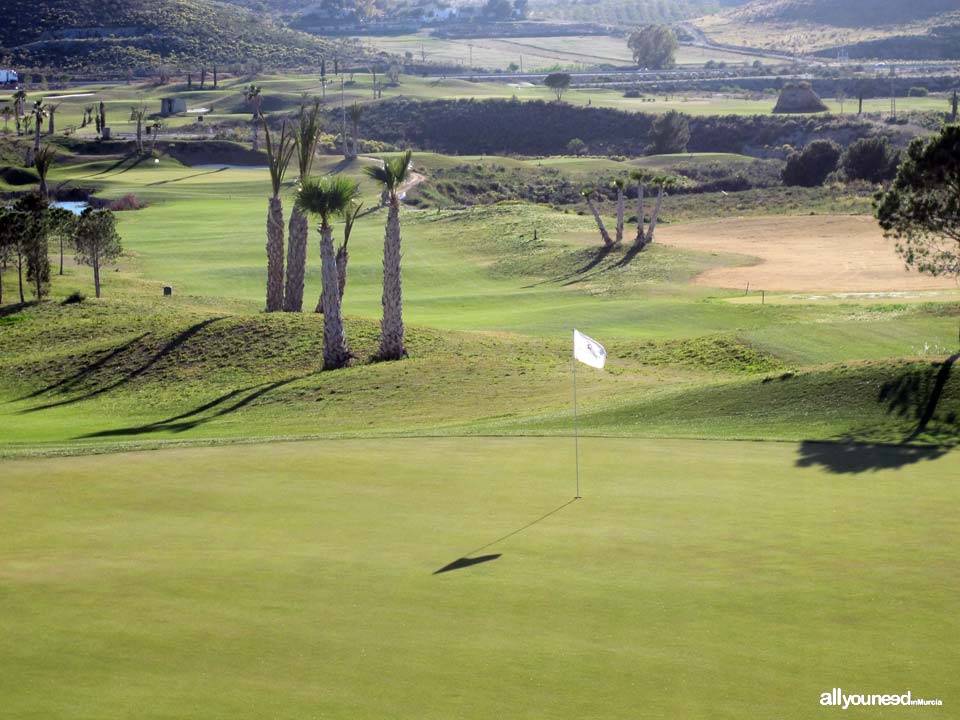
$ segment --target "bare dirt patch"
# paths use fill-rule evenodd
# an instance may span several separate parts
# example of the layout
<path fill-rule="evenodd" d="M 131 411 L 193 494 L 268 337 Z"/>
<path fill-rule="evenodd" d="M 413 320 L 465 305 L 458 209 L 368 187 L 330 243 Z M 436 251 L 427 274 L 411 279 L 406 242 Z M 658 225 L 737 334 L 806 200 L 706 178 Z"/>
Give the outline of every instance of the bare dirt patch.
<path fill-rule="evenodd" d="M 750 265 L 709 269 L 695 277 L 692 283 L 713 287 L 742 289 L 749 283 L 751 288 L 772 291 L 815 291 L 826 292 L 901 291 L 955 288 L 957 283 L 951 278 L 937 278 L 906 271 L 894 248 L 893 240 L 885 239 L 874 218 L 857 216 L 779 216 L 690 223 L 658 228 L 657 242 L 685 249 L 743 255 L 756 260 Z"/>

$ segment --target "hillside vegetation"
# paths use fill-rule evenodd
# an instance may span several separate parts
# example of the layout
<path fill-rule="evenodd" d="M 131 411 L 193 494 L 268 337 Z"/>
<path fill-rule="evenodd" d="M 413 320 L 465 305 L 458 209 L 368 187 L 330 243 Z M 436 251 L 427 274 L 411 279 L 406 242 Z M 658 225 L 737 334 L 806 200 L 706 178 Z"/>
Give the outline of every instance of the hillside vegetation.
<path fill-rule="evenodd" d="M 728 44 L 780 50 L 831 53 L 843 49 L 852 57 L 920 58 L 931 59 L 960 57 L 960 9 L 954 0 L 921 0 L 911 3 L 901 3 L 894 0 L 848 0 L 841 2 L 826 0 L 753 0 L 739 7 L 696 21 L 712 40 Z"/>
<path fill-rule="evenodd" d="M 4 5 L 4 21 L 0 26 L 0 54 L 17 66 L 81 69 L 89 66 L 101 70 L 140 69 L 161 63 L 178 64 L 206 62 L 233 63 L 255 62 L 262 65 L 291 67 L 316 64 L 322 56 L 334 51 L 330 42 L 275 25 L 265 14 L 210 0 L 156 0 L 148 4 L 85 0 L 46 0 L 39 2 L 8 0 Z"/>

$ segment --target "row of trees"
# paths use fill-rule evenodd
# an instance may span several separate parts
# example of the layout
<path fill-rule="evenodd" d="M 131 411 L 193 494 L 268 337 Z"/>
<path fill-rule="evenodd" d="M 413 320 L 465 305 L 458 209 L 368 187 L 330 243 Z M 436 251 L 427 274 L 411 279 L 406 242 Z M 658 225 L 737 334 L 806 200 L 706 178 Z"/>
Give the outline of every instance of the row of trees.
<path fill-rule="evenodd" d="M 12 265 L 17 269 L 19 302 L 25 303 L 25 284 L 29 285 L 38 302 L 48 295 L 51 271 L 50 264 L 50 240 L 59 240 L 59 274 L 64 275 L 64 251 L 71 246 L 75 249 L 77 262 L 92 267 L 96 296 L 101 297 L 100 268 L 115 259 L 122 250 L 120 238 L 116 231 L 115 220 L 112 211 L 88 208 L 79 216 L 51 205 L 43 194 L 32 193 L 22 197 L 10 208 L 0 207 L 0 263 L 5 268 Z M 0 302 L 3 301 L 2 275 L 0 275 Z"/>
<path fill-rule="evenodd" d="M 266 251 L 267 257 L 266 312 L 301 312 L 306 271 L 308 236 L 307 214 L 319 217 L 322 290 L 315 309 L 324 315 L 324 367 L 329 370 L 344 367 L 352 356 L 346 340 L 342 312 L 342 302 L 347 276 L 350 235 L 361 208 L 357 183 L 341 176 L 310 177 L 321 130 L 321 102 L 315 98 L 312 103 L 302 102 L 298 118 L 292 123 L 282 122 L 279 132 L 272 130 L 261 114 L 259 119 L 264 128 L 272 191 L 268 202 Z M 378 360 L 396 360 L 406 356 L 402 313 L 400 195 L 410 172 L 411 151 L 382 162 L 382 166 L 366 168 L 367 174 L 382 186 L 388 210 L 384 240 L 382 316 Z M 300 174 L 297 199 L 290 216 L 285 271 L 284 264 L 284 215 L 281 193 L 287 171 L 295 156 Z M 338 218 L 344 219 L 343 241 L 335 249 L 332 222 Z"/>

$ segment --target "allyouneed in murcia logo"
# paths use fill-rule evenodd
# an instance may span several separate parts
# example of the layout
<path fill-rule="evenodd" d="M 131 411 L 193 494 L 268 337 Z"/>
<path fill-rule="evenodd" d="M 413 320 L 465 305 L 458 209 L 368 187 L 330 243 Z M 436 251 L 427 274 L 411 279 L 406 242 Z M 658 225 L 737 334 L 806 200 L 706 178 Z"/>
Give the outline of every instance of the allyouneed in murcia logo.
<path fill-rule="evenodd" d="M 845 710 L 852 706 L 895 706 L 899 705 L 906 706 L 942 706 L 942 701 L 938 699 L 913 698 L 911 690 L 901 694 L 854 694 L 848 695 L 844 694 L 841 688 L 834 688 L 829 692 L 823 692 L 820 696 L 820 705 L 838 707 Z"/>

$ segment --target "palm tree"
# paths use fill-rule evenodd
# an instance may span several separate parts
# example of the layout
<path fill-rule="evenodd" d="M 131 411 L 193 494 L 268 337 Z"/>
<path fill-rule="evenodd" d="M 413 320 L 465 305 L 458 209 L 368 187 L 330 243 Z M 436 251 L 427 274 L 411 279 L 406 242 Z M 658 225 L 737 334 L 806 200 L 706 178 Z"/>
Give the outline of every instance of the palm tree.
<path fill-rule="evenodd" d="M 355 158 L 358 152 L 359 128 L 359 123 L 365 109 L 358 103 L 353 103 L 348 110 L 348 115 L 351 121 L 352 135 L 352 146 L 350 149 L 350 155 Z"/>
<path fill-rule="evenodd" d="M 83 108 L 83 115 L 81 125 L 81 127 L 86 127 L 92 120 L 95 107 L 94 105 L 88 105 Z"/>
<path fill-rule="evenodd" d="M 382 185 L 388 196 L 388 215 L 385 232 L 383 265 L 384 273 L 382 303 L 383 309 L 380 344 L 378 355 L 379 360 L 397 360 L 407 356 L 404 340 L 404 327 L 402 317 L 401 258 L 400 196 L 402 186 L 409 176 L 412 151 L 408 150 L 401 155 L 385 160 L 381 166 L 364 168 L 367 175 Z"/>
<path fill-rule="evenodd" d="M 596 191 L 590 187 L 586 187 L 581 192 L 588 205 L 594 217 L 599 229 L 605 247 L 611 247 L 613 242 L 593 201 Z"/>
<path fill-rule="evenodd" d="M 359 194 L 358 183 L 341 176 L 329 176 L 320 178 L 309 178 L 303 181 L 298 194 L 297 205 L 304 212 L 319 216 L 321 221 L 320 232 L 321 267 L 324 314 L 324 369 L 330 370 L 344 367 L 349 361 L 351 354 L 346 343 L 338 286 L 338 276 L 330 220 L 345 213 Z"/>
<path fill-rule="evenodd" d="M 244 96 L 248 104 L 252 106 L 253 110 L 252 127 L 252 150 L 257 153 L 259 149 L 258 127 L 262 117 L 261 113 L 262 101 L 261 87 L 256 85 L 251 84 L 245 91 Z"/>
<path fill-rule="evenodd" d="M 615 232 L 615 241 L 618 245 L 623 241 L 624 225 L 624 194 L 626 186 L 626 181 L 621 178 L 613 180 L 613 186 L 616 190 L 617 196 L 617 216 Z"/>
<path fill-rule="evenodd" d="M 14 104 L 15 115 L 17 121 L 18 135 L 22 134 L 20 127 L 20 119 L 25 116 L 25 106 L 27 95 L 25 91 L 21 89 L 14 93 L 12 97 Z"/>
<path fill-rule="evenodd" d="M 44 105 L 43 100 L 36 100 L 33 109 L 31 112 L 34 122 L 34 145 L 33 150 L 36 155 L 40 150 L 40 142 L 42 127 L 42 121 L 49 113 L 48 106 Z"/>
<path fill-rule="evenodd" d="M 290 215 L 287 257 L 286 280 L 284 288 L 283 310 L 287 312 L 302 312 L 308 241 L 308 216 L 296 205 Z M 321 101 L 315 98 L 310 108 L 305 101 L 301 103 L 299 118 L 293 133 L 300 180 L 307 178 L 310 174 L 321 131 Z"/>
<path fill-rule="evenodd" d="M 283 180 L 295 148 L 293 136 L 289 131 L 284 120 L 278 140 L 275 145 L 268 125 L 264 122 L 266 143 L 272 190 L 269 205 L 267 223 L 267 241 L 266 245 L 267 265 L 266 312 L 276 312 L 282 310 L 284 298 L 283 288 L 284 274 L 284 223 L 282 203 L 280 196 Z"/>
<path fill-rule="evenodd" d="M 651 173 L 644 169 L 636 169 L 630 172 L 630 178 L 637 182 L 637 232 L 635 240 L 635 244 L 641 246 L 644 244 L 645 236 L 645 226 L 644 189 L 645 183 L 649 181 Z"/>
<path fill-rule="evenodd" d="M 44 198 L 48 197 L 47 175 L 52 166 L 57 154 L 56 148 L 49 144 L 36 152 L 33 161 L 39 177 L 39 192 Z"/>
<path fill-rule="evenodd" d="M 48 127 L 47 134 L 51 136 L 55 134 L 55 114 L 61 104 L 53 104 L 47 106 L 48 112 Z"/>
<path fill-rule="evenodd" d="M 638 184 L 637 234 L 634 244 L 641 249 L 653 242 L 655 231 L 666 190 L 675 186 L 676 182 L 673 177 L 665 175 L 652 173 L 642 169 L 632 171 L 631 176 Z M 647 184 L 655 186 L 657 190 L 657 199 L 653 210 L 648 228 L 644 229 L 644 189 Z"/>
<path fill-rule="evenodd" d="M 10 118 L 14 116 L 14 110 L 9 106 L 4 106 L 0 111 L 0 116 L 2 116 L 4 121 L 4 133 L 8 132 L 9 122 Z"/>
<path fill-rule="evenodd" d="M 355 203 L 344 214 L 345 222 L 343 243 L 337 248 L 336 257 L 336 264 L 338 276 L 338 293 L 341 304 L 344 296 L 347 274 L 347 270 L 349 258 L 348 245 L 352 230 L 358 216 L 364 203 Z"/>
<path fill-rule="evenodd" d="M 142 135 L 143 123 L 146 116 L 146 106 L 142 98 L 137 105 L 131 106 L 131 113 L 130 120 L 136 122 L 136 139 L 137 149 L 139 153 L 143 154 L 143 146 Z"/>

